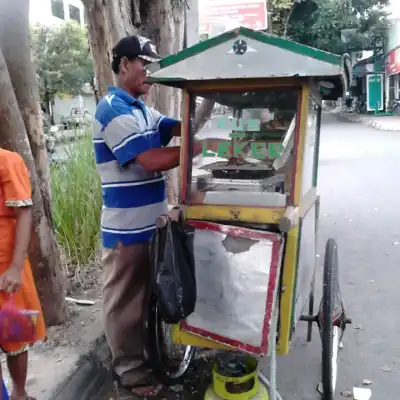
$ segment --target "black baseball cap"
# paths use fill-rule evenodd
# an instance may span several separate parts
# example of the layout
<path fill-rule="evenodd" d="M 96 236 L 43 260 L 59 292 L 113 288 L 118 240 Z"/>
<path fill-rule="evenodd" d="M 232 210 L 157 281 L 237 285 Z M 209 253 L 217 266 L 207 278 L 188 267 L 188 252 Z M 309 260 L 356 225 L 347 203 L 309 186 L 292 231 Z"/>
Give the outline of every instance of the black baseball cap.
<path fill-rule="evenodd" d="M 113 59 L 118 62 L 118 66 L 121 59 L 125 57 L 129 60 L 132 60 L 136 58 L 140 58 L 147 61 L 151 62 L 155 62 L 161 59 L 157 52 L 155 46 L 151 43 L 150 39 L 140 36 L 129 36 L 120 40 L 117 44 L 112 51 L 113 55 Z"/>

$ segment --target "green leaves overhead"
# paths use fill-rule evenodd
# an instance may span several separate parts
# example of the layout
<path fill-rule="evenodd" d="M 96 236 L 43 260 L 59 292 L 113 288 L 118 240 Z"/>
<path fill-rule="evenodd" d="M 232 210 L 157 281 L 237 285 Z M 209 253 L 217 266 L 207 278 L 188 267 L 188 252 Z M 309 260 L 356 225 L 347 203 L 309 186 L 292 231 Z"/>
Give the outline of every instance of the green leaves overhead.
<path fill-rule="evenodd" d="M 288 37 L 296 41 L 324 50 L 339 54 L 365 50 L 372 50 L 376 46 L 380 47 L 386 34 L 387 26 L 387 16 L 384 8 L 387 4 L 388 0 L 306 0 L 293 4 L 293 1 L 285 0 L 272 0 L 273 24 L 275 34 L 282 35 L 284 22 L 288 20 Z M 292 6 L 293 6 L 290 18 L 285 20 Z M 342 42 L 342 34 L 343 30 L 347 40 Z"/>
<path fill-rule="evenodd" d="M 35 25 L 32 29 L 32 39 L 34 50 L 34 56 L 42 95 L 46 92 L 46 96 L 51 98 L 57 93 L 77 94 L 81 92 L 83 86 L 87 83 L 91 83 L 93 79 L 93 67 L 91 58 L 86 30 L 82 28 L 74 22 L 67 22 L 57 26 L 49 26 Z"/>

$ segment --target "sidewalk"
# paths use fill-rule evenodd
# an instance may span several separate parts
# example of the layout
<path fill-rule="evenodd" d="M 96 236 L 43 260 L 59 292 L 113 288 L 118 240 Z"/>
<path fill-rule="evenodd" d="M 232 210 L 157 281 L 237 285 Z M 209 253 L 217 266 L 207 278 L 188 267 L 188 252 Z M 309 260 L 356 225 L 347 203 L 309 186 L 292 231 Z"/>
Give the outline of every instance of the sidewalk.
<path fill-rule="evenodd" d="M 400 132 L 400 116 L 381 116 L 367 115 L 363 115 L 352 113 L 341 112 L 340 115 L 350 121 L 355 122 L 359 122 L 367 126 L 369 126 L 378 130 L 385 131 L 396 131 Z"/>

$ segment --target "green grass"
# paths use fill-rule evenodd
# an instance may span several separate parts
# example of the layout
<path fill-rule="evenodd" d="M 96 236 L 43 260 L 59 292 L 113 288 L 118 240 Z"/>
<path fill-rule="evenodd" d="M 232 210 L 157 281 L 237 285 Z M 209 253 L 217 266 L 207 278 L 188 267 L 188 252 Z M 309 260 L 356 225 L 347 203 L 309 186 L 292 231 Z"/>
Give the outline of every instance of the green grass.
<path fill-rule="evenodd" d="M 68 158 L 64 161 L 51 166 L 52 206 L 54 222 L 58 243 L 62 248 L 69 266 L 81 267 L 88 264 L 94 260 L 98 251 L 100 243 L 100 220 L 102 203 L 101 186 L 96 170 L 92 142 L 89 134 L 85 134 L 80 140 L 65 145 Z"/>

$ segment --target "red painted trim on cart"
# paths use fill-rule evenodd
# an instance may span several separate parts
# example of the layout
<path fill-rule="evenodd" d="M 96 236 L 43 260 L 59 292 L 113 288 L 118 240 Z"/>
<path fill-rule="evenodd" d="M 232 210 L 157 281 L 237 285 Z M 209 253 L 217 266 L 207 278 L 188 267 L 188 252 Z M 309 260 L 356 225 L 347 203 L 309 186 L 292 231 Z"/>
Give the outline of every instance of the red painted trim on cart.
<path fill-rule="evenodd" d="M 241 351 L 256 355 L 265 355 L 261 347 L 259 347 L 247 344 L 212 333 L 199 328 L 192 327 L 184 320 L 181 324 L 181 329 L 186 332 L 191 333 L 200 337 L 214 341 L 220 344 L 229 346 L 235 349 L 241 350 Z"/>
<path fill-rule="evenodd" d="M 274 296 L 277 283 L 279 266 L 281 240 L 279 239 L 273 242 L 271 263 L 269 280 L 267 297 L 265 319 L 264 318 L 263 331 L 262 348 L 265 353 L 268 351 L 269 343 L 270 332 L 271 322 L 273 316 Z"/>
<path fill-rule="evenodd" d="M 187 223 L 196 229 L 205 230 L 211 230 L 228 234 L 234 236 L 242 236 L 257 239 L 268 239 L 272 241 L 272 253 L 266 303 L 265 316 L 263 325 L 261 345 L 259 347 L 248 344 L 197 328 L 190 326 L 185 320 L 180 323 L 181 329 L 188 332 L 240 350 L 249 353 L 263 356 L 267 355 L 269 342 L 270 324 L 272 313 L 272 309 L 274 302 L 274 297 L 275 289 L 277 284 L 279 261 L 281 238 L 276 234 L 265 232 L 259 232 L 246 228 L 230 226 L 202 221 L 188 220 Z"/>
<path fill-rule="evenodd" d="M 292 180 L 293 184 L 292 185 L 289 199 L 289 203 L 293 205 L 294 203 L 295 189 L 297 169 L 297 163 L 299 151 L 298 147 L 300 138 L 301 121 L 302 113 L 302 92 L 300 92 L 299 97 L 298 108 L 296 120 L 296 128 L 294 144 L 293 148 L 294 150 L 294 164 L 292 176 Z"/>
<path fill-rule="evenodd" d="M 253 239 L 268 239 L 274 242 L 276 241 L 280 241 L 276 234 L 268 232 L 259 231 L 248 228 L 234 226 L 221 224 L 210 222 L 195 220 L 187 220 L 187 223 L 196 229 L 205 230 L 210 230 L 229 235 L 234 236 L 242 236 Z"/>
<path fill-rule="evenodd" d="M 188 150 L 189 136 L 190 134 L 189 129 L 190 107 L 190 102 L 191 94 L 187 91 L 184 97 L 185 105 L 184 111 L 185 110 L 184 118 L 188 118 L 184 125 L 186 128 L 185 132 L 183 132 L 184 136 L 184 151 L 183 160 L 180 161 L 180 165 L 186 166 L 183 168 L 182 177 L 181 188 L 180 199 L 183 204 L 187 201 L 187 188 L 188 184 L 187 179 L 187 171 L 189 151 Z"/>

